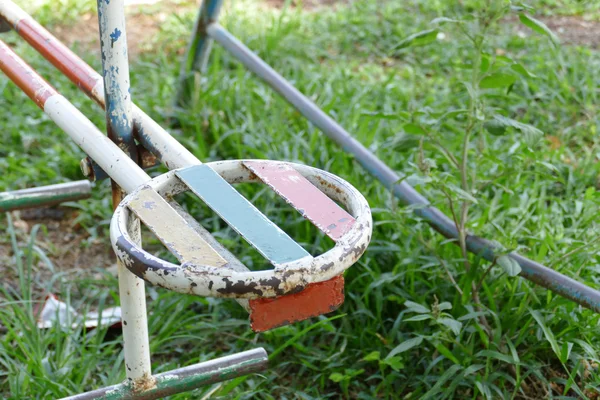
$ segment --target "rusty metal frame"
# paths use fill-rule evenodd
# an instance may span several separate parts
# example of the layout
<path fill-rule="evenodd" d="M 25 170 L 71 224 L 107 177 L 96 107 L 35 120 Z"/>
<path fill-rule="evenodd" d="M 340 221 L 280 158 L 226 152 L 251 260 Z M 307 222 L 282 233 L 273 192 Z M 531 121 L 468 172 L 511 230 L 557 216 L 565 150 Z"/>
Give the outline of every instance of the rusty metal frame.
<path fill-rule="evenodd" d="M 208 60 L 211 41 L 216 41 L 280 94 L 344 150 L 354 155 L 356 159 L 404 204 L 414 206 L 414 212 L 447 238 L 456 239 L 458 235 L 454 223 L 405 182 L 397 174 L 326 114 L 232 35 L 216 22 L 218 6 L 213 14 L 200 15 L 194 39 L 202 34 L 200 45 L 189 47 L 196 50 L 200 57 L 188 53 L 188 59 L 197 59 L 191 66 L 200 71 Z M 108 175 L 118 180 L 120 185 L 129 190 L 133 190 L 149 178 L 137 165 L 132 166 L 122 158 L 117 159 L 115 150 L 103 141 L 103 145 L 111 149 L 109 154 L 105 154 L 86 143 L 89 134 L 101 141 L 96 128 L 68 102 L 16 57 L 4 43 L 0 41 L 0 68 L 14 81 L 66 132 L 75 140 Z M 101 106 L 105 107 L 104 81 L 99 75 L 47 32 L 10 0 L 0 0 L 0 29 L 4 30 L 8 24 L 72 80 L 89 96 L 98 102 Z M 193 155 L 138 108 L 132 104 L 132 116 L 135 129 L 133 133 L 139 142 L 171 170 L 201 163 Z M 595 311 L 600 313 L 600 292 L 516 253 L 509 254 L 522 268 L 521 276 Z M 467 248 L 471 252 L 493 262 L 498 255 L 499 250 L 493 242 L 470 234 L 467 239 Z M 221 5 L 219 0 L 205 0 L 201 9 L 208 10 L 211 5 Z M 120 176 L 117 170 L 129 169 L 133 176 Z M 133 156 L 132 142 L 129 138 L 125 150 Z M 230 254 L 228 259 L 236 259 Z"/>
<path fill-rule="evenodd" d="M 360 192 L 341 178 L 327 172 L 303 165 L 261 160 L 253 160 L 253 164 L 291 166 L 330 198 L 343 204 L 355 220 L 354 224 L 338 239 L 334 248 L 316 257 L 309 256 L 284 264 L 278 265 L 272 270 L 248 271 L 236 271 L 224 265 L 204 265 L 193 262 L 184 262 L 181 266 L 163 260 L 143 250 L 130 236 L 129 229 L 135 216 L 129 208 L 130 202 L 138 196 L 139 191 L 151 188 L 167 199 L 190 189 L 177 178 L 177 170 L 158 176 L 127 196 L 115 211 L 111 224 L 111 241 L 118 258 L 137 276 L 154 285 L 160 286 L 177 292 L 209 297 L 258 298 L 269 298 L 302 291 L 309 284 L 322 282 L 333 278 L 341 274 L 359 259 L 366 249 L 372 234 L 371 212 L 368 204 Z M 206 164 L 230 183 L 260 182 L 259 178 L 250 170 L 244 167 L 244 160 L 231 160 L 210 163 Z M 146 202 L 143 206 L 151 208 L 156 206 L 151 202 Z"/>
<path fill-rule="evenodd" d="M 204 168 L 201 162 L 130 101 L 125 23 L 122 0 L 98 1 L 101 43 L 104 79 L 53 37 L 10 0 L 0 0 L 0 17 L 5 21 L 72 80 L 89 96 L 106 109 L 108 138 L 102 135 L 90 121 L 21 59 L 4 43 L 0 40 L 0 68 L 90 156 L 82 162 L 82 169 L 87 176 L 105 173 L 113 180 L 113 203 L 121 202 L 122 191 L 132 192 L 151 179 L 137 164 L 150 165 L 154 162 L 150 154 L 147 162 L 139 155 L 147 149 L 170 169 L 180 168 L 169 175 L 174 176 L 195 166 Z M 190 390 L 207 383 L 228 379 L 266 368 L 266 355 L 262 348 L 242 357 L 234 354 L 225 370 L 217 363 L 197 365 L 155 376 L 151 375 L 144 288 L 142 282 L 119 263 L 119 282 L 123 321 L 124 346 L 127 381 L 122 385 L 81 395 L 85 398 L 154 398 Z M 333 236 L 340 235 L 333 250 L 320 257 L 307 256 L 309 263 L 292 262 L 275 266 L 281 276 L 280 283 L 276 288 L 274 276 L 271 293 L 264 292 L 265 296 L 294 293 L 294 297 L 283 296 L 288 306 L 302 297 L 296 293 L 310 286 L 312 314 L 296 314 L 302 319 L 333 310 L 343 301 L 343 278 L 337 274 L 354 262 L 365 250 L 371 235 L 370 209 L 363 197 L 347 183 L 321 171 L 306 170 L 304 180 L 310 185 L 312 175 L 328 196 L 347 205 L 357 218 L 353 225 L 345 221 Z M 220 252 L 233 278 L 238 280 L 248 273 L 246 268 L 176 204 L 172 202 L 173 207 L 206 243 Z M 132 246 L 140 246 L 139 221 L 128 217 L 125 230 Z M 286 323 L 287 314 L 283 313 L 278 320 L 256 322 L 261 331 Z M 323 287 L 334 287 L 330 303 L 317 300 Z M 262 302 L 249 307 L 246 299 L 237 301 L 258 317 Z M 235 163 L 222 163 L 222 175 L 234 175 Z M 256 178 L 256 174 L 245 168 L 245 174 L 237 174 L 234 180 Z M 323 231 L 336 228 L 337 219 L 331 224 L 316 224 Z M 267 308 L 276 309 L 278 296 Z M 330 277 L 335 277 L 321 286 L 319 282 Z M 135 137 L 144 147 L 136 146 Z M 332 262 L 314 262 L 328 259 Z"/>
<path fill-rule="evenodd" d="M 127 154 L 135 155 L 133 137 L 130 131 L 132 122 L 125 108 L 129 107 L 128 88 L 117 76 L 107 76 L 118 70 L 123 73 L 127 67 L 126 46 L 112 64 L 109 55 L 115 56 L 113 43 L 107 48 L 103 45 L 106 77 L 107 118 L 110 131 L 118 146 L 105 136 L 78 110 L 12 51 L 4 42 L 0 40 L 0 69 L 20 88 L 66 133 L 121 187 L 128 193 L 151 178 Z M 250 352 L 227 357 L 224 361 L 218 360 L 185 368 L 156 376 L 151 376 L 143 282 L 124 268 L 120 268 L 119 276 L 125 345 L 125 360 L 128 380 L 123 384 L 106 391 L 84 394 L 84 398 L 145 398 L 152 399 L 191 390 L 205 384 L 229 379 L 265 369 L 267 358 L 264 349 L 260 348 Z M 105 8 L 109 2 L 99 2 L 100 31 L 112 40 L 118 39 L 111 34 L 119 33 L 120 38 L 124 38 L 124 19 L 111 27 L 111 18 L 119 18 L 122 11 L 122 2 L 114 0 L 109 4 L 117 8 L 111 12 Z M 35 24 L 20 26 L 19 22 L 29 17 L 13 3 L 1 0 L 0 9 L 5 20 L 20 33 L 19 27 L 34 27 L 28 31 L 35 37 Z M 95 79 L 95 83 L 89 93 L 104 101 L 100 91 L 102 79 Z M 76 62 L 77 68 L 68 71 L 72 77 L 77 76 L 77 70 L 86 72 L 81 63 Z M 170 150 L 176 150 L 183 148 L 177 141 L 169 137 L 162 140 L 175 144 Z M 49 51 L 44 55 L 58 57 L 62 53 Z M 120 189 L 115 191 L 113 200 L 120 201 Z M 130 229 L 135 241 L 139 240 L 135 232 Z M 149 126 L 158 125 L 152 121 Z"/>

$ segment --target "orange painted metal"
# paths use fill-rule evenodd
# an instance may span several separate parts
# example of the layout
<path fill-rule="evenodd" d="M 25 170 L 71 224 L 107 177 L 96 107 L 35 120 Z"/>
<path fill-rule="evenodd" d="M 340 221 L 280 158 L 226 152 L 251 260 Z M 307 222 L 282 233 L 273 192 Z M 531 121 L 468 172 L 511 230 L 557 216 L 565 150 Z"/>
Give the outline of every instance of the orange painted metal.
<path fill-rule="evenodd" d="M 314 317 L 334 311 L 344 302 L 344 277 L 340 275 L 327 281 L 310 284 L 301 292 L 268 299 L 267 298 L 249 300 L 251 327 L 256 332 L 261 332 Z"/>
<path fill-rule="evenodd" d="M 0 70 L 4 72 L 8 77 L 12 81 L 43 110 L 46 100 L 50 97 L 59 94 L 27 64 L 16 55 L 13 50 L 2 41 L 0 41 Z"/>
<path fill-rule="evenodd" d="M 77 56 L 35 21 L 29 18 L 25 18 L 17 24 L 16 30 L 29 44 L 54 65 L 66 76 L 87 94 L 90 95 L 99 78 L 98 74 L 87 64 Z"/>

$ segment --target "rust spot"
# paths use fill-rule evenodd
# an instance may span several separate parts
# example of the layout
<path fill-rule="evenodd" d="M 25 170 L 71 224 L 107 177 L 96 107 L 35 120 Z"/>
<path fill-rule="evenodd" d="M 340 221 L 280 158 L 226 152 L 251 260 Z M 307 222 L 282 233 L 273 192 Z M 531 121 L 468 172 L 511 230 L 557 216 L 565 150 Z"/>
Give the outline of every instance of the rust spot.
<path fill-rule="evenodd" d="M 339 194 L 343 193 L 343 192 L 340 188 L 333 184 L 329 182 L 320 176 L 316 176 L 316 178 L 322 186 L 324 186 L 334 190 L 335 191 Z"/>
<path fill-rule="evenodd" d="M 269 286 L 273 288 L 275 291 L 277 295 L 282 295 L 284 294 L 284 290 L 280 288 L 282 282 L 280 279 L 273 276 L 269 279 L 264 279 L 260 281 L 261 284 L 265 286 Z"/>
<path fill-rule="evenodd" d="M 133 389 L 134 393 L 141 393 L 147 391 L 156 387 L 156 382 L 154 378 L 154 377 L 147 373 L 143 376 L 137 379 L 133 380 Z"/>

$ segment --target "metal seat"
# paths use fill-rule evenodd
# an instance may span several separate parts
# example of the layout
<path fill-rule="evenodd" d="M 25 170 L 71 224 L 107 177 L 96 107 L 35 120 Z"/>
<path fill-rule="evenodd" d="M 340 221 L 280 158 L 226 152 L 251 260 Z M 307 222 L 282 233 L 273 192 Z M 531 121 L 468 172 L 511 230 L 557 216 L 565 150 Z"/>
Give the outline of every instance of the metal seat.
<path fill-rule="evenodd" d="M 250 299 L 275 297 L 302 291 L 307 285 L 327 281 L 341 274 L 363 254 L 370 240 L 372 229 L 371 213 L 368 204 L 362 195 L 347 182 L 330 173 L 310 167 L 291 163 L 259 160 L 234 160 L 203 164 L 171 171 L 152 180 L 131 193 L 119 204 L 111 222 L 111 241 L 117 256 L 131 272 L 149 283 L 182 293 L 189 293 L 201 296 L 243 298 Z M 316 226 L 336 242 L 334 248 L 314 258 L 227 183 L 260 182 L 267 184 Z M 252 271 L 242 269 L 211 247 L 211 240 L 196 229 L 197 223 L 171 200 L 174 196 L 190 189 L 262 254 L 275 268 L 267 270 Z M 129 227 L 137 223 L 138 219 L 148 226 L 179 261 L 179 265 L 161 259 L 145 251 L 131 235 Z M 348 212 L 336 204 L 334 200 L 345 206 Z"/>

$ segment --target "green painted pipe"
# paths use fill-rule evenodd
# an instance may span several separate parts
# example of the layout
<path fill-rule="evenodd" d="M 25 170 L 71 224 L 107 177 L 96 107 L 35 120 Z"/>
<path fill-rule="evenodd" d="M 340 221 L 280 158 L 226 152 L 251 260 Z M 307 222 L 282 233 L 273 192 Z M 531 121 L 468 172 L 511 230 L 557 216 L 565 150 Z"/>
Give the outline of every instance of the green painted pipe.
<path fill-rule="evenodd" d="M 148 383 L 149 388 L 137 390 L 128 382 L 69 397 L 61 400 L 90 400 L 94 399 L 111 400 L 140 399 L 148 400 L 161 398 L 179 393 L 188 392 L 202 386 L 220 382 L 266 369 L 268 361 L 267 354 L 263 347 L 223 357 L 186 367 L 170 371 L 154 376 L 152 381 Z"/>
<path fill-rule="evenodd" d="M 90 197 L 92 185 L 89 181 L 85 180 L 70 182 L 66 183 L 25 189 L 0 193 L 0 211 L 4 212 L 13 210 L 33 208 L 44 206 L 56 205 L 68 201 L 74 201 Z"/>

